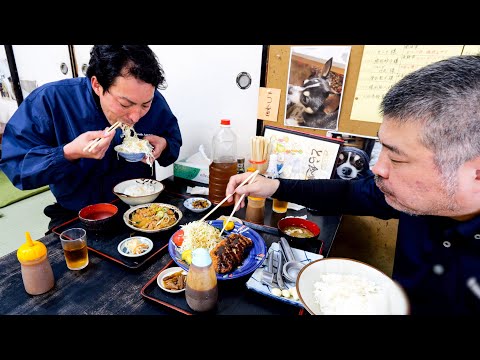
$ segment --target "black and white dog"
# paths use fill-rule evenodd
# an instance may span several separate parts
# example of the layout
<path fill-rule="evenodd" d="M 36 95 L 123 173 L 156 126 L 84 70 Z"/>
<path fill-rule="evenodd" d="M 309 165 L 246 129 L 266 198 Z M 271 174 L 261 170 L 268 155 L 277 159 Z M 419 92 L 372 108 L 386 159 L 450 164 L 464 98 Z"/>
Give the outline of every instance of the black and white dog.
<path fill-rule="evenodd" d="M 316 128 L 335 129 L 337 124 L 340 95 L 332 91 L 328 80 L 328 76 L 332 66 L 333 58 L 330 58 L 324 65 L 320 73 L 313 71 L 309 78 L 305 80 L 302 86 L 289 86 L 287 97 L 287 118 L 293 117 L 293 113 L 301 111 L 301 118 L 304 126 Z"/>
<path fill-rule="evenodd" d="M 354 147 L 343 147 L 341 150 L 337 159 L 337 165 L 335 177 L 340 179 L 349 180 L 360 179 L 369 175 L 373 174 L 369 166 L 369 157 L 365 151 Z"/>

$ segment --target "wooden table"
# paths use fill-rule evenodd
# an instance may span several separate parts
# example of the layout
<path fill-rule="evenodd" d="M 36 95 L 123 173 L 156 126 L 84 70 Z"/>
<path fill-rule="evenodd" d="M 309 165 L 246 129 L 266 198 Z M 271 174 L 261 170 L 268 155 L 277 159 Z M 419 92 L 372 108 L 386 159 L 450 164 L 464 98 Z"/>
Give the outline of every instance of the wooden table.
<path fill-rule="evenodd" d="M 47 247 L 49 259 L 55 276 L 55 287 L 43 295 L 32 296 L 26 293 L 22 280 L 20 266 L 15 251 L 0 258 L 0 315 L 11 314 L 100 315 L 152 315 L 172 314 L 172 310 L 143 298 L 140 292 L 143 286 L 163 268 L 171 259 L 167 249 L 140 268 L 133 270 L 122 266 L 89 250 L 90 263 L 84 270 L 72 271 L 67 268 L 58 235 L 51 233 L 40 239 Z M 316 216 L 306 209 L 297 211 L 288 210 L 287 215 L 296 216 L 307 214 L 309 219 L 317 222 L 321 229 L 320 239 L 323 243 L 322 255 L 328 256 L 342 216 Z M 171 177 L 162 181 L 166 187 L 164 191 L 185 198 L 192 196 L 186 193 L 187 186 L 208 186 L 177 178 Z M 271 220 L 271 200 L 266 200 L 265 225 L 261 234 L 268 246 L 279 238 L 276 228 L 269 226 Z M 214 219 L 221 215 L 229 215 L 233 207 L 217 209 L 209 218 Z M 189 221 L 200 219 L 202 214 L 195 214 L 185 209 L 189 217 Z M 260 302 L 275 302 L 275 300 L 257 294 Z M 243 314 L 250 314 L 248 304 L 238 311 Z M 245 209 L 241 209 L 234 216 L 244 219 Z M 314 243 L 309 251 L 318 252 L 319 248 Z M 245 287 L 244 283 L 249 279 L 245 276 L 239 285 Z"/>

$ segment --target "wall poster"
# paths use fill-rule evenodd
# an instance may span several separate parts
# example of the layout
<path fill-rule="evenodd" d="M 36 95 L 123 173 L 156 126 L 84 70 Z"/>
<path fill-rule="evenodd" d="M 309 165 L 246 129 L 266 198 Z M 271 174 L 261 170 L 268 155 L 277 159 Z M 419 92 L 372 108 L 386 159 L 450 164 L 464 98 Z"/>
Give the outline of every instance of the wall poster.
<path fill-rule="evenodd" d="M 265 126 L 263 136 L 271 141 L 272 147 L 271 154 L 277 154 L 279 178 L 308 180 L 309 179 L 331 179 L 334 173 L 336 161 L 341 147 L 344 141 L 341 139 L 336 139 L 323 136 L 310 134 L 292 130 L 270 126 Z"/>
<path fill-rule="evenodd" d="M 283 125 L 290 126 L 332 130 L 337 129 L 347 68 L 351 50 L 351 46 L 307 46 L 305 47 L 291 47 L 289 70 L 289 75 L 286 92 L 285 120 Z"/>

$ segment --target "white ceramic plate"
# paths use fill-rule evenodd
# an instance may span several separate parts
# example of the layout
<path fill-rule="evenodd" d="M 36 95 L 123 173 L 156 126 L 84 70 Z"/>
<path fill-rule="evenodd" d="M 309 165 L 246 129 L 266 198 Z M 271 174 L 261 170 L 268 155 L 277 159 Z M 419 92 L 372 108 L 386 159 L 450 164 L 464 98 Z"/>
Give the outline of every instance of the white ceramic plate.
<path fill-rule="evenodd" d="M 139 257 L 144 255 L 148 253 L 152 250 L 153 246 L 153 242 L 149 239 L 145 237 L 139 236 L 134 236 L 128 238 L 121 241 L 118 246 L 117 249 L 122 256 L 133 257 Z M 142 252 L 138 254 L 134 254 L 129 252 L 128 246 L 127 246 L 130 241 L 135 241 L 135 239 L 140 242 L 149 246 Z"/>
<path fill-rule="evenodd" d="M 231 221 L 235 223 L 243 224 L 243 221 L 240 219 L 236 217 L 231 216 L 233 217 L 230 218 L 230 222 Z M 218 217 L 217 220 L 221 220 L 223 221 L 228 219 L 230 217 L 226 215 L 222 215 Z"/>
<path fill-rule="evenodd" d="M 185 288 L 178 290 L 171 290 L 164 287 L 163 282 L 163 278 L 176 272 L 183 271 L 186 275 L 187 271 L 186 271 L 180 267 L 170 267 L 160 272 L 160 273 L 157 277 L 157 283 L 160 288 L 165 291 L 172 293 L 179 293 L 185 291 Z"/>
<path fill-rule="evenodd" d="M 163 203 L 148 203 L 146 204 L 138 205 L 131 208 L 124 213 L 123 218 L 124 221 L 127 226 L 137 231 L 147 233 L 156 233 L 162 231 L 168 230 L 177 225 L 180 220 L 183 216 L 183 213 L 176 207 L 172 205 Z M 145 229 L 137 227 L 131 222 L 131 214 L 138 209 L 148 207 L 154 204 L 173 210 L 175 214 L 176 221 L 172 224 L 166 227 L 160 229 L 152 230 Z"/>
<path fill-rule="evenodd" d="M 196 213 L 199 213 L 204 211 L 211 207 L 211 203 L 208 199 L 201 197 L 193 197 L 185 200 L 183 204 L 189 210 Z M 197 208 L 193 206 L 193 205 L 195 201 L 201 201 L 206 203 L 206 206 L 202 208 Z"/>

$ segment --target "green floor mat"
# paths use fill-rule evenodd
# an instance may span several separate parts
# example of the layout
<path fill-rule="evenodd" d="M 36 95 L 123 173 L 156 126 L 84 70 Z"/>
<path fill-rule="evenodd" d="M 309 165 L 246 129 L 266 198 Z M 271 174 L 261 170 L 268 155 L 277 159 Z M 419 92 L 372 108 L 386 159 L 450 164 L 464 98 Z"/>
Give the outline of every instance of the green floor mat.
<path fill-rule="evenodd" d="M 45 191 L 49 189 L 48 185 L 36 189 L 30 190 L 20 190 L 13 186 L 13 185 L 4 173 L 0 170 L 0 208 L 4 207 L 8 205 L 29 197 Z"/>

